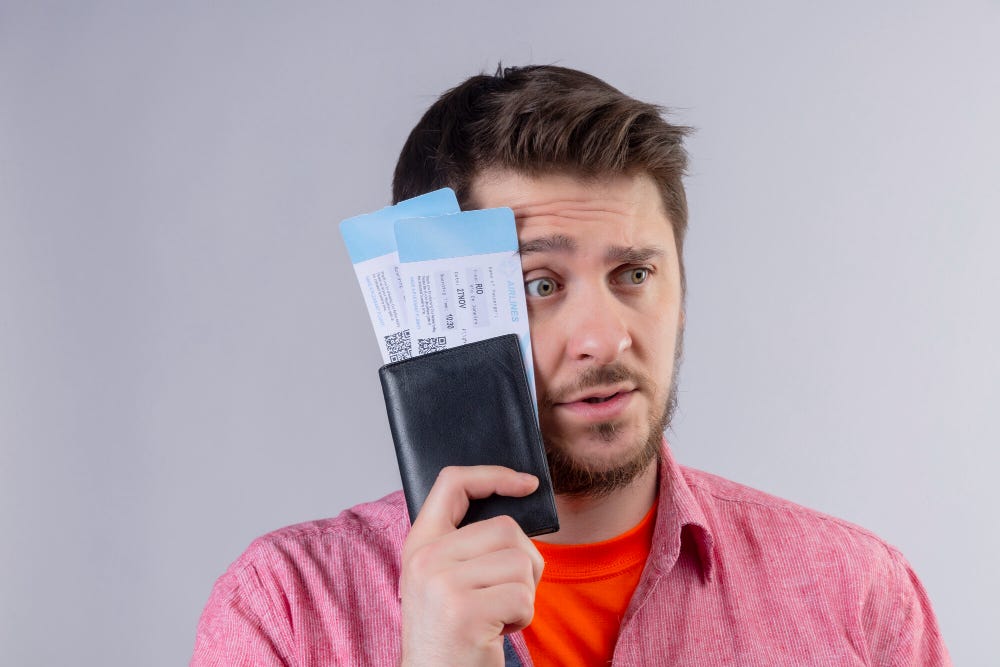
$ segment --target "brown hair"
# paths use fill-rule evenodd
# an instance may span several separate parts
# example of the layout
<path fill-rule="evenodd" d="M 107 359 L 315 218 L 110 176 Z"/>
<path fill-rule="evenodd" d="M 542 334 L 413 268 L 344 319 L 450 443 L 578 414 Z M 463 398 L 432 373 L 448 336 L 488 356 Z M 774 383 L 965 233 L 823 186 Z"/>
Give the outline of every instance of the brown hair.
<path fill-rule="evenodd" d="M 682 180 L 688 162 L 683 140 L 691 129 L 666 122 L 660 107 L 633 99 L 598 78 L 580 71 L 556 66 L 498 67 L 495 75 L 476 75 L 443 94 L 427 111 L 409 135 L 396 165 L 393 181 L 393 203 L 445 186 L 453 188 L 463 206 L 467 205 L 473 179 L 488 168 L 509 169 L 531 175 L 565 171 L 585 177 L 646 172 L 656 181 L 675 236 L 679 260 L 687 225 L 687 205 Z"/>

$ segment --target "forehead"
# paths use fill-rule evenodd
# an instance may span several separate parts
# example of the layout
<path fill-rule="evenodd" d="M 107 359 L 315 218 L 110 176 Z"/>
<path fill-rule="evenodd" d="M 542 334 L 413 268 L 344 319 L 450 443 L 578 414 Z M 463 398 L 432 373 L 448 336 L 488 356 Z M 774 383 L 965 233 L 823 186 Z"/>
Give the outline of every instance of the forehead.
<path fill-rule="evenodd" d="M 471 203 L 477 208 L 508 207 L 513 209 L 522 241 L 550 234 L 557 234 L 596 239 L 595 234 L 606 241 L 626 245 L 640 243 L 673 241 L 673 232 L 655 182 L 647 174 L 606 176 L 587 178 L 561 173 L 530 176 L 517 171 L 487 171 L 474 179 L 470 194 Z"/>

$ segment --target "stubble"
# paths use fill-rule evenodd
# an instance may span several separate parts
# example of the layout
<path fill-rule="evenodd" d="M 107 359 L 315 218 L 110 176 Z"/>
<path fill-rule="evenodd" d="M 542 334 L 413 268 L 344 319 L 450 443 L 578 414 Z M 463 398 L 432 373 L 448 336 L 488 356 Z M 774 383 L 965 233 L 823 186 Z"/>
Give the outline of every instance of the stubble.
<path fill-rule="evenodd" d="M 671 422 L 677 408 L 678 378 L 682 353 L 683 327 L 678 328 L 674 358 L 667 397 L 660 410 L 649 416 L 646 434 L 637 436 L 641 441 L 637 446 L 628 448 L 629 452 L 623 459 L 610 465 L 598 466 L 573 455 L 571 445 L 555 442 L 542 433 L 554 490 L 559 495 L 596 498 L 605 496 L 626 487 L 660 457 L 664 432 Z M 643 373 L 630 369 L 619 363 L 589 369 L 577 379 L 573 390 L 578 391 L 591 387 L 629 381 L 652 395 L 656 395 L 656 383 Z M 589 435 L 610 445 L 623 436 L 620 423 L 613 421 L 591 425 Z M 550 405 L 555 401 L 545 399 Z"/>

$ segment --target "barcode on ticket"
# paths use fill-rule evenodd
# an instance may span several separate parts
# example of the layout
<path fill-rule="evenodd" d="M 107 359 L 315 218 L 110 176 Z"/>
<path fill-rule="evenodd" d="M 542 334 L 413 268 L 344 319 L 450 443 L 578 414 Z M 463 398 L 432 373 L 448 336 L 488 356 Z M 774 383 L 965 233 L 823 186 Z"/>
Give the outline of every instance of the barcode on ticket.
<path fill-rule="evenodd" d="M 384 336 L 385 347 L 389 362 L 395 362 L 410 358 L 412 356 L 411 349 L 411 337 L 409 329 L 405 329 L 396 333 Z"/>
<path fill-rule="evenodd" d="M 443 336 L 442 337 L 420 338 L 417 339 L 418 345 L 418 355 L 421 355 L 440 350 L 446 349 L 447 345 L 447 338 Z"/>

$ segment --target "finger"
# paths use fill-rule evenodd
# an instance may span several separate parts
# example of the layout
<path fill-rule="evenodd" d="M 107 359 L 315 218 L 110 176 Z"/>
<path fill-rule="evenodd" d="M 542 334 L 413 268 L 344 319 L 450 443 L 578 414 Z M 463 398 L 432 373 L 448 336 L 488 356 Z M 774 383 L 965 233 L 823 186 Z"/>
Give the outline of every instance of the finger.
<path fill-rule="evenodd" d="M 540 579 L 544 565 L 544 560 L 535 545 L 513 518 L 503 515 L 467 525 L 442 540 L 440 547 L 452 561 L 464 561 L 476 559 L 486 554 L 512 548 L 523 552 L 531 560 L 532 572 L 535 583 Z"/>
<path fill-rule="evenodd" d="M 537 581 L 534 574 L 535 563 L 529 554 L 520 549 L 510 548 L 489 553 L 472 560 L 464 561 L 453 569 L 454 580 L 458 587 L 468 590 L 483 589 L 510 583 L 518 583 L 528 585 L 533 590 L 537 587 Z"/>
<path fill-rule="evenodd" d="M 440 472 L 411 529 L 409 540 L 417 546 L 455 530 L 467 512 L 470 498 L 484 498 L 492 494 L 519 497 L 532 493 L 538 487 L 538 480 L 535 476 L 499 466 L 450 466 Z"/>
<path fill-rule="evenodd" d="M 497 628 L 497 632 L 506 634 L 520 630 L 528 626 L 533 618 L 535 593 L 535 588 L 522 583 L 506 583 L 477 591 L 477 603 L 481 609 L 490 609 L 490 616 L 503 626 Z"/>

